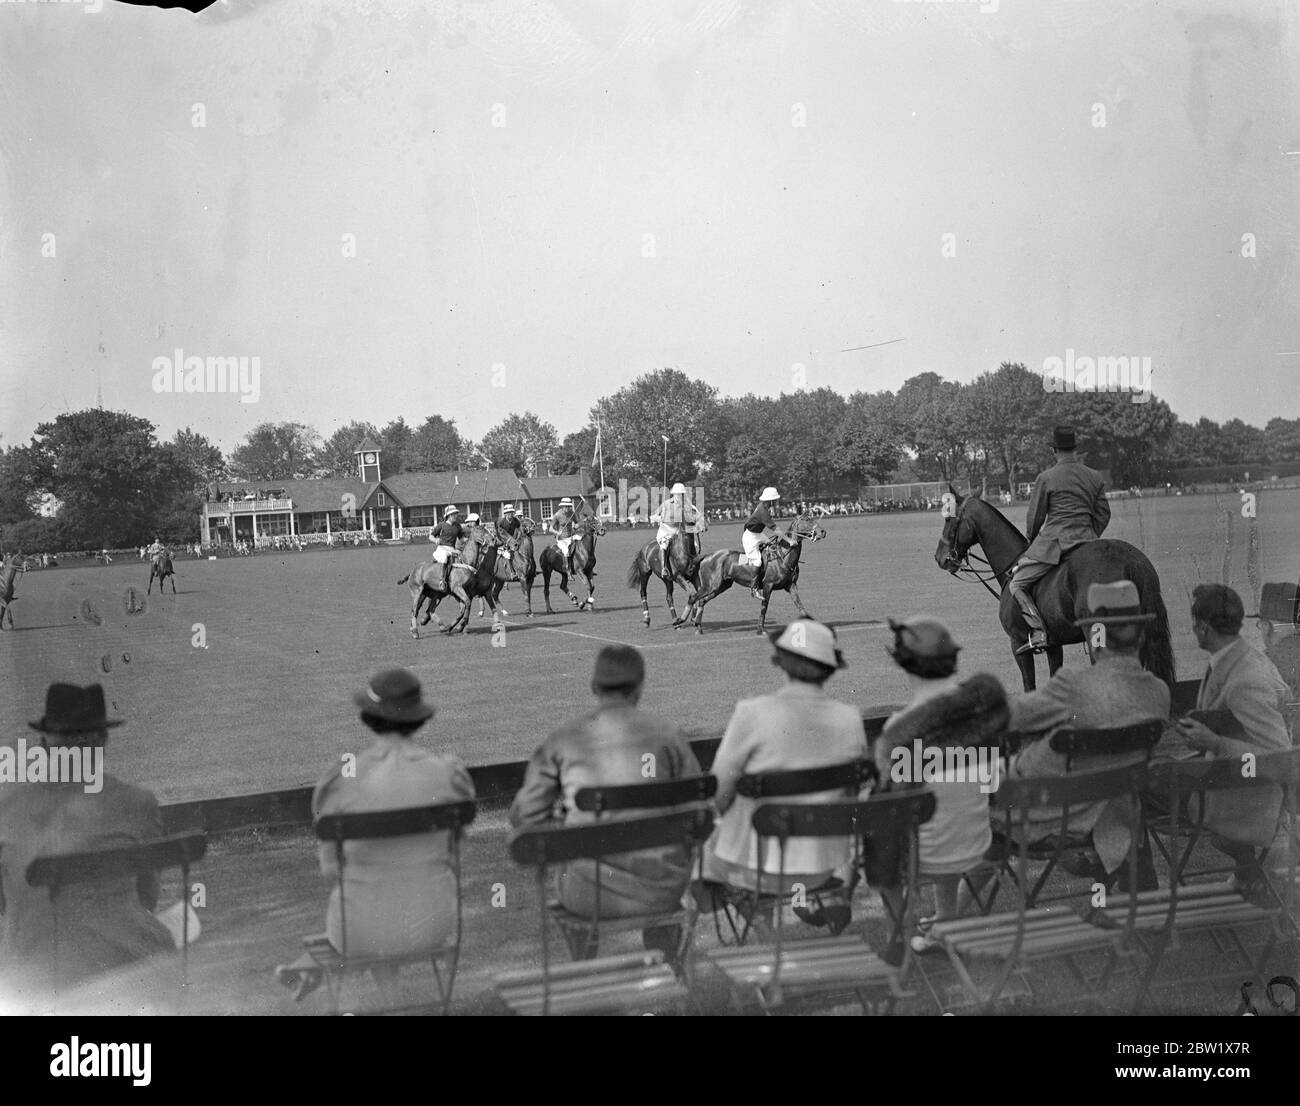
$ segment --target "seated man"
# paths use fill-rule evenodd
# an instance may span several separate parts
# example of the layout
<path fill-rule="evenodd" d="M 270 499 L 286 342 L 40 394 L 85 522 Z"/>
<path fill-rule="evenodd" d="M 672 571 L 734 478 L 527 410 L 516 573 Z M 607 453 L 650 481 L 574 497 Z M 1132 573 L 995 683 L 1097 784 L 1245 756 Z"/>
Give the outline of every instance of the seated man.
<path fill-rule="evenodd" d="M 1241 599 L 1233 589 L 1220 584 L 1202 584 L 1193 589 L 1191 616 L 1198 646 L 1209 654 L 1209 664 L 1197 694 L 1197 711 L 1229 711 L 1235 720 L 1223 734 L 1189 717 L 1175 723 L 1190 748 L 1220 758 L 1289 750 L 1293 744 L 1282 712 L 1291 692 L 1271 661 L 1239 636 L 1245 615 Z M 1258 790 L 1216 792 L 1206 795 L 1205 827 L 1213 834 L 1212 843 L 1237 863 L 1237 879 L 1244 887 L 1256 879 L 1256 850 L 1272 845 L 1280 808 L 1281 789 L 1269 783 Z"/>
<path fill-rule="evenodd" d="M 566 562 L 566 575 L 575 576 L 574 555 L 574 543 L 576 535 L 576 523 L 579 515 L 570 497 L 563 497 L 552 519 L 551 526 L 556 538 L 556 544 Z"/>
<path fill-rule="evenodd" d="M 0 788 L 0 975 L 40 980 L 49 969 L 56 927 L 47 890 L 28 885 L 27 868 L 36 858 L 146 842 L 163 836 L 158 802 L 150 792 L 100 772 L 98 791 L 92 783 L 32 782 Z M 61 986 L 176 947 L 168 928 L 154 916 L 160 885 L 156 872 L 138 878 L 117 876 L 64 888 L 59 895 L 56 976 Z M 45 750 L 75 750 L 82 765 L 97 758 L 101 767 L 108 730 L 123 723 L 106 715 L 103 687 L 95 683 L 85 688 L 57 682 L 48 687 L 44 717 L 28 725 L 39 733 Z"/>
<path fill-rule="evenodd" d="M 501 516 L 496 525 L 497 530 L 503 539 L 516 540 L 522 528 L 522 523 L 512 504 L 507 503 L 502 506 Z"/>
<path fill-rule="evenodd" d="M 707 523 L 700 512 L 687 498 L 687 488 L 680 482 L 672 486 L 670 493 L 657 514 L 652 515 L 650 520 L 659 524 L 656 540 L 666 561 L 670 541 L 684 528 L 687 534 L 685 549 L 687 558 L 699 551 L 693 545 L 694 535 L 707 529 Z"/>
<path fill-rule="evenodd" d="M 1050 735 L 1060 727 L 1108 729 L 1169 718 L 1170 693 L 1166 684 L 1142 667 L 1139 657 L 1144 624 L 1156 616 L 1142 613 L 1137 588 L 1131 581 L 1123 580 L 1089 586 L 1087 596 L 1088 617 L 1079 620 L 1093 663 L 1086 667 L 1062 667 L 1043 688 L 1011 699 L 1011 730 L 1041 736 L 1023 746 L 1009 761 L 1008 772 L 1019 777 L 1066 775 L 1066 757 L 1050 749 Z M 1102 868 L 1089 873 L 1108 881 L 1125 863 L 1136 816 L 1129 803 L 1101 802 L 1071 807 L 1067 833 L 1080 839 L 1090 838 Z M 1136 752 L 1072 760 L 1075 770 L 1097 770 L 1144 762 L 1144 753 Z M 1061 829 L 1059 811 L 1036 810 L 1031 817 L 1029 844 L 1051 838 Z M 1155 888 L 1155 873 L 1144 843 L 1140 851 L 1139 890 Z"/>
<path fill-rule="evenodd" d="M 450 866 L 448 830 L 401 837 L 345 842 L 344 891 L 348 948 L 342 949 L 336 846 L 326 841 L 318 846 L 322 875 L 333 883 L 327 913 L 326 932 L 332 947 L 353 957 L 394 956 L 443 946 L 455 931 L 457 909 L 455 876 Z M 475 787 L 463 763 L 454 756 L 434 752 L 411 739 L 436 712 L 422 697 L 420 681 L 403 667 L 380 671 L 355 698 L 362 724 L 376 737 L 346 768 L 342 760 L 316 787 L 312 804 L 314 816 L 418 807 L 474 799 Z M 299 1000 L 320 985 L 323 975 L 309 954 L 276 969 L 277 980 L 292 988 Z M 396 967 L 371 969 L 377 983 L 386 988 L 396 981 Z"/>
<path fill-rule="evenodd" d="M 794 838 L 787 844 L 785 885 L 779 885 L 780 851 L 775 839 L 767 839 L 764 857 L 758 857 L 758 841 L 751 822 L 758 802 L 737 794 L 736 785 L 742 775 L 823 767 L 868 757 L 861 715 L 855 707 L 827 696 L 824 683 L 845 664 L 832 628 L 811 619 L 800 619 L 770 636 L 773 646 L 772 662 L 785 676 L 776 692 L 738 702 L 724 733 L 712 769 L 718 781 L 716 805 L 721 817 L 704 853 L 704 881 L 767 894 L 789 894 L 797 883 L 809 893 L 845 882 L 852 853 L 849 839 Z M 830 893 L 827 905 L 801 913 L 804 921 L 840 932 L 850 921 L 849 903 Z M 825 802 L 857 797 L 841 789 L 792 798 L 793 802 Z"/>
<path fill-rule="evenodd" d="M 646 783 L 646 754 L 653 756 L 653 779 L 666 780 L 696 776 L 702 773 L 692 749 L 674 725 L 638 708 L 645 677 L 643 655 L 632 646 L 604 646 L 597 655 L 591 686 L 597 701 L 595 708 L 557 729 L 538 747 L 529 762 L 524 782 L 510 809 L 508 818 L 515 828 L 558 821 L 570 826 L 594 821 L 597 815 L 577 810 L 574 797 L 582 787 Z M 601 860 L 599 918 L 618 918 L 677 911 L 690 876 L 689 857 L 677 845 L 605 857 Z M 597 908 L 594 861 L 578 860 L 566 864 L 557 875 L 559 902 L 570 912 L 590 919 Z M 680 942 L 679 926 L 649 927 L 643 933 L 644 947 L 673 953 Z M 602 816 L 606 818 L 642 816 L 651 811 L 635 810 Z M 595 955 L 596 949 L 587 945 L 585 955 Z M 585 951 L 574 946 L 575 957 Z"/>
<path fill-rule="evenodd" d="M 458 543 L 467 535 L 461 523 L 459 508 L 454 505 L 448 505 L 444 511 L 444 521 L 431 532 L 429 539 L 437 545 L 432 555 L 435 563 L 442 566 L 440 591 L 449 592 L 449 582 L 452 566 L 458 559 Z"/>
<path fill-rule="evenodd" d="M 777 510 L 780 496 L 776 488 L 766 486 L 759 497 L 759 503 L 747 519 L 742 530 L 742 548 L 746 558 L 744 563 L 756 568 L 751 585 L 751 595 L 755 598 L 761 598 L 760 590 L 764 571 L 764 549 L 768 543 L 779 538 L 773 523 L 773 511 Z"/>

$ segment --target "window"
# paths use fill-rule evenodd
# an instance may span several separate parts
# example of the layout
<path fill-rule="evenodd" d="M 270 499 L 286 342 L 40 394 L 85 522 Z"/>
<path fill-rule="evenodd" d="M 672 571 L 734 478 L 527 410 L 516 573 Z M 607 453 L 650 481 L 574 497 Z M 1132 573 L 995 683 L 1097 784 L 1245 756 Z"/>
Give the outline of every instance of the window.
<path fill-rule="evenodd" d="M 406 525 L 412 527 L 434 526 L 438 524 L 438 511 L 435 505 L 410 507 Z"/>
<path fill-rule="evenodd" d="M 377 507 L 386 507 L 387 505 L 385 493 L 381 491 L 377 493 Z"/>
<path fill-rule="evenodd" d="M 533 519 L 531 503 L 525 500 L 520 502 L 517 512 L 520 516 L 530 519 Z"/>
<path fill-rule="evenodd" d="M 277 514 L 273 515 L 259 515 L 257 519 L 257 532 L 259 536 L 268 536 L 287 535 L 289 531 L 289 516 L 285 514 Z"/>
<path fill-rule="evenodd" d="M 541 520 L 546 521 L 552 518 L 554 514 L 554 499 L 545 499 L 539 501 L 539 507 L 541 514 Z"/>

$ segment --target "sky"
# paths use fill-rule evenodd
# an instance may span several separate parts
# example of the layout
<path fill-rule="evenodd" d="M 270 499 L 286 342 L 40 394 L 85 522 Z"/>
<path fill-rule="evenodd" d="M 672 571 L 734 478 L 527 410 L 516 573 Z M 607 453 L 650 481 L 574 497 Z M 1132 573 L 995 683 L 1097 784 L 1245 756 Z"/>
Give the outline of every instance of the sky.
<path fill-rule="evenodd" d="M 895 388 L 920 371 L 966 381 L 1009 360 L 1040 370 L 1048 357 L 1150 356 L 1153 388 L 1183 419 L 1300 417 L 1300 125 L 1296 84 L 1300 5 L 1277 2 L 770 0 L 232 0 L 200 14 L 92 3 L 0 4 L 0 446 L 26 441 L 40 421 L 99 403 L 151 419 L 165 438 L 188 425 L 230 449 L 258 422 L 296 419 L 327 435 L 347 421 L 446 416 L 476 438 L 511 411 L 534 410 L 564 434 L 586 425 L 593 402 L 646 372 L 671 365 L 732 395 L 828 386 L 845 393 Z M 156 359 L 183 356 L 258 358 L 258 398 L 155 390 Z"/>

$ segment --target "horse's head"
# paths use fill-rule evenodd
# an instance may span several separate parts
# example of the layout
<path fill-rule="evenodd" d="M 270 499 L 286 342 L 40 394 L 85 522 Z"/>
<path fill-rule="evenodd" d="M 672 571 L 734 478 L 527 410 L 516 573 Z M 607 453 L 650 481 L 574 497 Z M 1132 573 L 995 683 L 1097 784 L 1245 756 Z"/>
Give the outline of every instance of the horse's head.
<path fill-rule="evenodd" d="M 792 541 L 799 542 L 805 540 L 818 541 L 826 538 L 827 532 L 818 524 L 813 516 L 809 514 L 803 514 L 796 517 L 791 523 L 786 534 Z"/>
<path fill-rule="evenodd" d="M 523 534 L 531 536 L 535 531 L 536 525 L 532 519 L 527 517 L 524 517 L 521 522 L 521 529 Z"/>
<path fill-rule="evenodd" d="M 978 543 L 979 539 L 970 516 L 970 505 L 976 498 L 969 496 L 963 497 L 950 485 L 942 497 L 943 529 L 935 554 L 935 559 L 940 568 L 954 575 L 965 561 L 971 547 Z"/>
<path fill-rule="evenodd" d="M 579 525 L 580 532 L 583 536 L 592 535 L 597 538 L 605 536 L 606 532 L 604 522 L 591 516 L 586 516 Z"/>

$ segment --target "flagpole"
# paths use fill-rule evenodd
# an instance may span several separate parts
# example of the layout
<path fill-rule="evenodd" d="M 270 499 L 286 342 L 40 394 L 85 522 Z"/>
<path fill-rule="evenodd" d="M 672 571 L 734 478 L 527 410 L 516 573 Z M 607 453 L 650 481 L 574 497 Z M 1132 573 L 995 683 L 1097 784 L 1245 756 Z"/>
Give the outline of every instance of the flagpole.
<path fill-rule="evenodd" d="M 597 437 L 596 442 L 599 459 L 599 466 L 601 483 L 601 487 L 605 489 L 606 485 L 603 463 L 603 443 L 599 421 L 597 418 Z"/>

